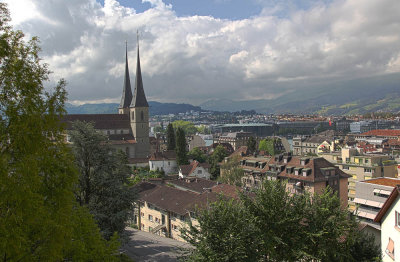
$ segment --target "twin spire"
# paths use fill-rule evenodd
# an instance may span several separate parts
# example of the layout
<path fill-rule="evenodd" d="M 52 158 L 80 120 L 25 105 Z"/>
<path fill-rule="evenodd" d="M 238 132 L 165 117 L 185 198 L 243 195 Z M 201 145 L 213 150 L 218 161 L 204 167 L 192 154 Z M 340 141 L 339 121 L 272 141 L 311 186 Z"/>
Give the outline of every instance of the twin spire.
<path fill-rule="evenodd" d="M 132 94 L 130 81 L 128 64 L 127 47 L 127 41 L 126 44 L 126 58 L 125 73 L 123 87 L 123 91 L 121 101 L 119 108 L 138 107 L 149 107 L 144 91 L 143 86 L 140 63 L 139 50 L 139 36 L 137 33 L 137 41 L 138 45 L 137 52 L 137 63 L 135 81 L 135 87 L 133 97 Z"/>

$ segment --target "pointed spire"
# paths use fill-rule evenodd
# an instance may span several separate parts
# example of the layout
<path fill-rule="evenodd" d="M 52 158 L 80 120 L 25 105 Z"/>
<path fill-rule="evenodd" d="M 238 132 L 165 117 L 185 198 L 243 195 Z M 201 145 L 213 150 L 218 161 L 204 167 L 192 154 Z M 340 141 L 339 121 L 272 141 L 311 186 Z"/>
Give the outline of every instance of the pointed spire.
<path fill-rule="evenodd" d="M 127 41 L 125 41 L 126 45 L 126 57 L 125 74 L 124 79 L 122 96 L 121 101 L 119 108 L 127 108 L 129 107 L 132 100 L 132 93 L 130 81 L 128 64 L 127 49 Z"/>
<path fill-rule="evenodd" d="M 137 43 L 138 47 L 137 52 L 137 59 L 136 76 L 135 83 L 134 96 L 131 103 L 130 107 L 149 107 L 148 104 L 144 91 L 143 86 L 141 71 L 140 63 L 139 48 L 139 34 L 137 31 Z"/>

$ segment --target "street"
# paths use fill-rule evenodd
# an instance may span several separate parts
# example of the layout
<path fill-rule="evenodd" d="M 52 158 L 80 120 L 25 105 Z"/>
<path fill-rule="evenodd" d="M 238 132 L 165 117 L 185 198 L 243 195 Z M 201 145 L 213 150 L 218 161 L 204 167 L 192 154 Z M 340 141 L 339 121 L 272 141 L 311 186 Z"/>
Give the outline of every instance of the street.
<path fill-rule="evenodd" d="M 152 261 L 173 262 L 178 261 L 179 254 L 181 254 L 183 248 L 188 248 L 191 246 L 186 243 L 163 237 L 153 234 L 146 232 L 141 231 L 131 228 L 127 228 L 127 230 L 130 234 L 130 238 L 129 242 L 122 247 L 123 252 L 137 262 L 154 262 Z"/>

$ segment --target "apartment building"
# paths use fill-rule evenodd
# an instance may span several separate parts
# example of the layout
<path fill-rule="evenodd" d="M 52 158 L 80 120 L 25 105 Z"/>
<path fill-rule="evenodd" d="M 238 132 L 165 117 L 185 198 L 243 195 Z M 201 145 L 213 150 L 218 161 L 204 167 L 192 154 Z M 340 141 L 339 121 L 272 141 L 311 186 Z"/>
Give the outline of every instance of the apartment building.
<path fill-rule="evenodd" d="M 380 224 L 373 221 L 385 202 L 396 185 L 400 185 L 400 179 L 394 178 L 380 177 L 382 178 L 374 178 L 369 180 L 361 181 L 356 182 L 356 192 L 354 202 L 357 206 L 356 215 L 361 221 L 366 223 L 370 225 L 379 230 L 380 230 Z"/>
<path fill-rule="evenodd" d="M 385 177 L 397 177 L 397 163 L 389 158 L 387 155 L 369 154 L 364 154 L 355 148 L 343 148 L 341 152 L 329 153 L 324 153 L 320 155 L 346 173 L 350 175 L 348 182 L 348 191 L 349 209 L 353 212 L 356 208 L 356 204 L 354 201 L 356 193 L 356 182 L 368 180 L 372 178 Z"/>
<path fill-rule="evenodd" d="M 349 176 L 324 158 L 320 157 L 313 158 L 293 156 L 289 153 L 277 155 L 268 160 L 248 158 L 242 158 L 240 166 L 244 169 L 245 175 L 242 179 L 243 185 L 248 188 L 260 188 L 264 180 L 283 180 L 287 182 L 286 186 L 288 191 L 293 194 L 306 192 L 315 193 L 320 193 L 328 186 L 335 192 L 337 192 L 343 206 L 347 206 L 348 180 Z"/>
<path fill-rule="evenodd" d="M 242 146 L 246 146 L 249 139 L 252 135 L 255 139 L 256 138 L 254 134 L 249 132 L 231 132 L 233 133 L 228 133 L 224 135 L 222 135 L 214 139 L 214 143 L 227 143 L 231 145 L 234 151 L 235 150 L 236 150 Z M 260 141 L 257 141 L 257 145 L 258 143 Z"/>
<path fill-rule="evenodd" d="M 194 225 L 198 225 L 195 212 L 197 208 L 204 208 L 210 203 L 216 201 L 221 194 L 226 197 L 238 197 L 237 193 L 239 189 L 230 185 L 215 183 L 205 180 L 197 178 L 198 179 L 188 179 L 156 184 L 148 182 L 143 182 L 136 186 L 138 192 L 138 198 L 134 205 L 134 221 L 140 230 L 181 241 L 184 241 L 180 233 L 180 229 L 188 226 L 188 221 Z"/>
<path fill-rule="evenodd" d="M 335 132 L 332 130 L 328 130 L 312 136 L 307 138 L 301 137 L 297 137 L 293 138 L 293 154 L 296 155 L 318 154 L 320 152 L 324 151 L 329 148 L 329 151 L 335 151 L 339 142 L 339 140 L 335 139 Z"/>

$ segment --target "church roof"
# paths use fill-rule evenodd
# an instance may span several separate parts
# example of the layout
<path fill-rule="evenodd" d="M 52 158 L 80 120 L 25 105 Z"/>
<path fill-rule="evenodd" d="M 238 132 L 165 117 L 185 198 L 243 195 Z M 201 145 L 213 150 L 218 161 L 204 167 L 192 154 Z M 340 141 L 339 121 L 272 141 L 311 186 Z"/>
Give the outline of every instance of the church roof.
<path fill-rule="evenodd" d="M 129 116 L 126 114 L 70 114 L 62 117 L 61 122 L 65 123 L 67 124 L 66 129 L 72 129 L 72 122 L 77 121 L 93 122 L 95 129 L 129 129 L 130 125 Z"/>
<path fill-rule="evenodd" d="M 128 64 L 127 49 L 127 45 L 126 47 L 126 56 L 125 73 L 123 87 L 122 95 L 121 100 L 119 107 L 120 108 L 125 108 L 129 107 L 132 100 L 132 93 L 130 81 Z"/>
<path fill-rule="evenodd" d="M 139 45 L 138 43 L 137 58 L 136 77 L 135 81 L 135 85 L 134 96 L 131 103 L 130 107 L 149 107 L 144 91 L 143 86 L 140 63 L 139 50 Z"/>

